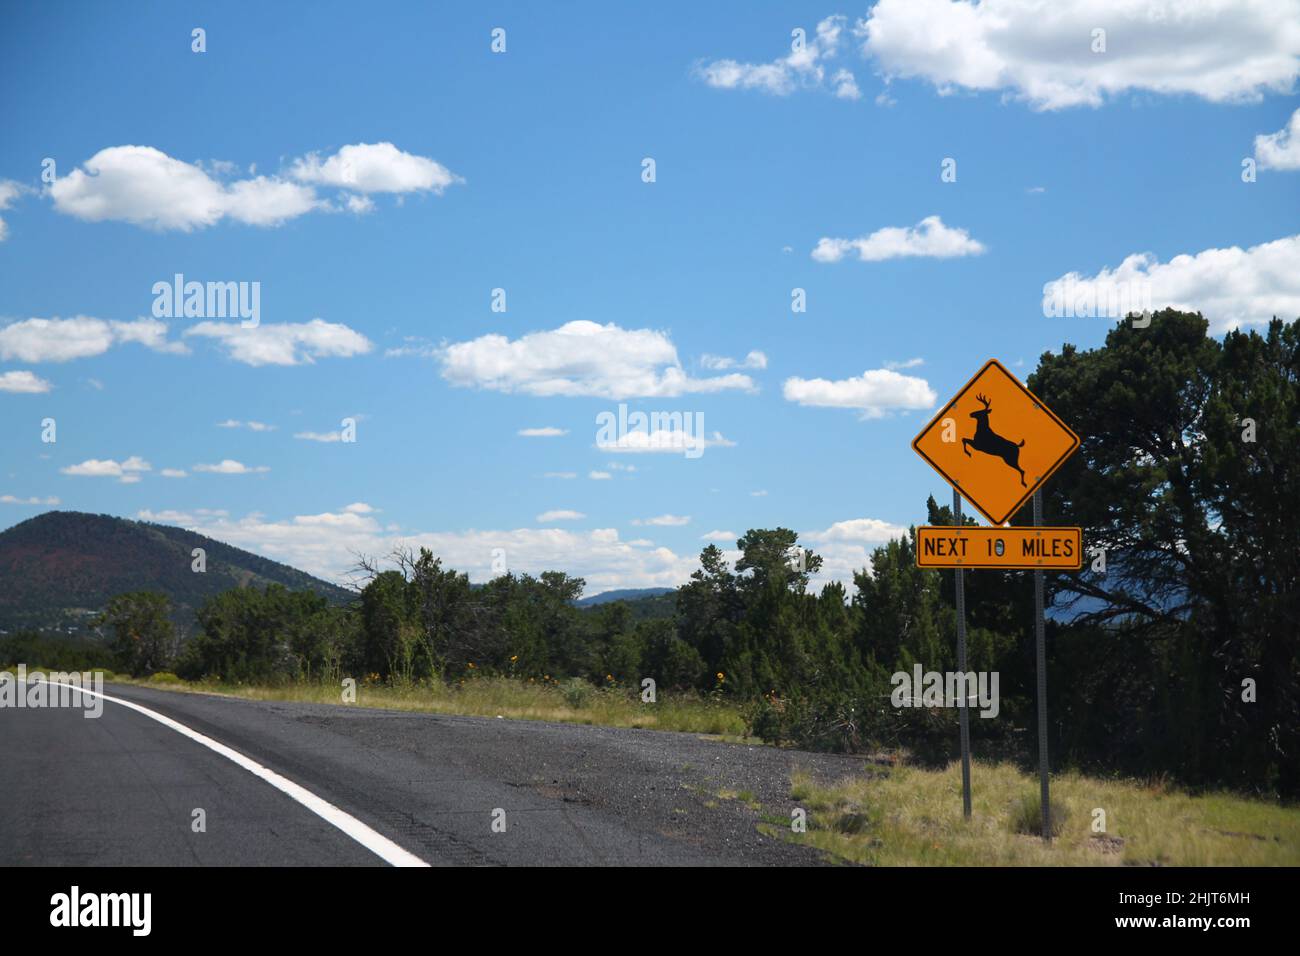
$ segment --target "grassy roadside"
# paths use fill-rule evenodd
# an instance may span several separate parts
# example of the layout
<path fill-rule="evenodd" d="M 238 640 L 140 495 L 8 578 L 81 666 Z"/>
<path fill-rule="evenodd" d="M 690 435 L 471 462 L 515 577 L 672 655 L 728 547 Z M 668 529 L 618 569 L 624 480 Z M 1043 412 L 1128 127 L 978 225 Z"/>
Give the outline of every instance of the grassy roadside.
<path fill-rule="evenodd" d="M 1012 765 L 974 763 L 972 770 L 973 813 L 969 822 L 962 818 L 960 765 L 954 762 L 941 771 L 898 767 L 824 786 L 799 773 L 792 779 L 792 804 L 808 811 L 807 833 L 792 833 L 788 821 L 767 817 L 760 830 L 814 846 L 839 859 L 873 865 L 1037 866 L 1136 865 L 1237 865 L 1300 866 L 1300 809 L 1224 793 L 1192 795 L 1168 787 L 1064 773 L 1052 778 L 1052 807 L 1059 834 L 1048 846 L 1039 838 L 1038 778 Z M 1095 810 L 1105 811 L 1105 833 L 1094 833 Z"/>
<path fill-rule="evenodd" d="M 659 692 L 655 703 L 643 703 L 638 693 L 622 688 L 599 689 L 585 682 L 532 683 L 510 678 L 483 677 L 450 686 L 437 681 L 404 687 L 358 682 L 354 706 L 441 714 L 535 720 L 740 737 L 745 734 L 745 723 L 738 706 L 717 698 Z M 106 680 L 165 690 L 219 694 L 252 700 L 343 704 L 342 689 L 335 684 L 306 683 L 272 686 L 183 681 L 170 674 L 139 680 L 107 673 Z"/>

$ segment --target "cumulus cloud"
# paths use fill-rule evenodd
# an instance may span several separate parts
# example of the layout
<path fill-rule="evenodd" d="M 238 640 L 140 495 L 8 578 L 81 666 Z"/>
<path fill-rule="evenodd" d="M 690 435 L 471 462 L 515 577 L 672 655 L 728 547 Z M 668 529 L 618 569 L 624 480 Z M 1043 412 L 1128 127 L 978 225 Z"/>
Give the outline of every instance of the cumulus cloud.
<path fill-rule="evenodd" d="M 818 22 L 813 36 L 805 38 L 799 49 L 792 37 L 791 53 L 771 61 L 760 63 L 742 62 L 727 58 L 698 63 L 694 69 L 695 75 L 709 86 L 721 89 L 755 90 L 778 96 L 786 96 L 798 89 L 824 89 L 843 99 L 857 100 L 861 95 L 852 72 L 842 67 L 834 70 L 827 83 L 828 61 L 836 58 L 842 47 L 842 37 L 848 20 L 842 15 L 833 15 Z"/>
<path fill-rule="evenodd" d="M 1275 133 L 1258 135 L 1254 142 L 1255 157 L 1258 165 L 1261 169 L 1294 170 L 1300 169 L 1300 108 L 1292 114 L 1287 125 Z"/>
<path fill-rule="evenodd" d="M 8 504 L 21 505 L 56 506 L 60 504 L 60 499 L 54 496 L 21 498 L 8 494 L 0 495 L 0 503 Z"/>
<path fill-rule="evenodd" d="M 0 358 L 29 362 L 60 362 L 103 354 L 116 344 L 136 343 L 158 352 L 183 354 L 189 351 L 183 343 L 167 340 L 168 325 L 154 318 L 142 318 L 132 321 L 110 321 L 84 316 L 69 318 L 32 318 L 14 322 L 0 329 Z"/>
<path fill-rule="evenodd" d="M 207 227 L 226 217 L 252 225 L 274 226 L 323 206 L 312 189 L 280 179 L 261 176 L 228 184 L 220 182 L 198 165 L 178 160 L 153 147 L 127 145 L 103 148 L 80 167 L 51 184 L 48 190 L 57 211 L 87 221 L 124 221 L 154 229 L 187 231 Z"/>
<path fill-rule="evenodd" d="M 448 186 L 465 181 L 434 160 L 402 151 L 389 142 L 346 145 L 323 161 L 316 152 L 295 161 L 291 169 L 292 177 L 301 182 L 339 187 L 364 193 L 401 193 L 430 191 L 440 196 Z M 353 211 L 364 212 L 370 209 L 369 201 L 361 196 L 359 204 Z"/>
<path fill-rule="evenodd" d="M 165 478 L 184 478 L 189 476 L 186 471 L 182 469 L 168 468 L 163 468 L 160 473 Z"/>
<path fill-rule="evenodd" d="M 883 78 L 918 78 L 929 82 L 943 95 L 959 90 L 1000 91 L 1041 111 L 1100 104 L 1129 90 L 1165 95 L 1192 95 L 1214 102 L 1255 101 L 1265 92 L 1289 93 L 1300 70 L 1300 5 L 1294 0 L 1228 0 L 1199 4 L 1165 0 L 1090 0 L 1080 3 L 1043 3 L 1035 0 L 880 0 L 853 31 Z M 1095 28 L 1107 31 L 1105 52 L 1093 52 Z"/>
<path fill-rule="evenodd" d="M 1130 254 L 1115 269 L 1105 268 L 1092 277 L 1073 272 L 1045 284 L 1043 300 L 1046 314 L 1050 303 L 1106 303 L 1127 301 L 1137 291 L 1156 308 L 1170 307 L 1203 313 L 1215 334 L 1243 326 L 1266 324 L 1275 316 L 1291 321 L 1300 316 L 1300 235 L 1294 235 L 1243 249 L 1237 246 L 1209 249 L 1193 254 L 1178 255 L 1163 264 L 1151 253 Z"/>
<path fill-rule="evenodd" d="M 684 394 L 753 389 L 753 382 L 747 375 L 735 374 L 704 378 L 692 378 L 682 369 L 674 346 L 665 333 L 648 329 L 625 330 L 612 323 L 603 325 L 588 321 L 572 321 L 552 331 L 529 333 L 513 341 L 501 334 L 490 334 L 465 342 L 445 346 L 438 353 L 443 378 L 454 385 L 541 396 L 585 396 L 618 399 L 637 397 L 672 397 Z"/>
<path fill-rule="evenodd" d="M 800 542 L 823 557 L 822 569 L 812 579 L 811 584 L 816 588 L 833 581 L 841 582 L 853 594 L 853 573 L 870 567 L 870 552 L 892 539 L 905 537 L 909 531 L 906 527 L 873 518 L 856 518 L 835 522 L 827 528 L 800 532 Z"/>
<path fill-rule="evenodd" d="M 731 531 L 715 529 L 701 536 L 701 540 L 713 542 L 722 542 L 734 545 L 740 536 Z"/>
<path fill-rule="evenodd" d="M 925 379 L 904 375 L 889 369 L 866 370 L 859 376 L 840 380 L 789 378 L 783 383 L 783 393 L 786 400 L 805 406 L 858 409 L 864 418 L 873 419 L 882 417 L 891 411 L 932 408 L 938 397 Z"/>
<path fill-rule="evenodd" d="M 14 370 L 0 373 L 0 392 L 24 394 L 39 394 L 49 392 L 52 387 L 50 383 L 30 371 L 24 370 Z"/>
<path fill-rule="evenodd" d="M 89 459 L 78 464 L 61 468 L 60 472 L 66 475 L 84 477 L 113 477 L 124 483 L 135 483 L 139 481 L 141 473 L 151 471 L 152 467 L 148 462 L 138 456 L 132 456 L 121 462 L 110 459 L 101 460 Z"/>
<path fill-rule="evenodd" d="M 26 192 L 30 191 L 27 187 L 14 180 L 0 180 L 0 211 L 7 209 L 19 196 Z M 0 217 L 0 241 L 4 241 L 7 237 L 8 231 L 7 223 Z"/>
<path fill-rule="evenodd" d="M 449 184 L 464 181 L 434 160 L 400 151 L 390 143 L 348 145 L 323 161 L 315 152 L 291 163 L 288 177 L 259 175 L 227 181 L 237 168 L 229 162 L 187 163 L 150 146 L 126 145 L 103 148 L 79 167 L 47 188 L 57 211 L 87 221 L 124 221 L 155 230 L 189 231 L 209 227 L 224 219 L 261 227 L 277 226 L 314 211 L 344 208 L 356 213 L 370 212 L 374 205 L 366 193 L 442 192 Z M 335 206 L 317 195 L 316 185 L 341 188 L 342 207 Z"/>
<path fill-rule="evenodd" d="M 691 519 L 690 516 L 682 516 L 670 514 L 664 514 L 658 516 L 645 519 L 632 519 L 631 524 L 635 526 L 653 526 L 674 527 L 683 526 L 689 523 Z"/>
<path fill-rule="evenodd" d="M 365 336 L 344 324 L 327 322 L 317 318 L 305 323 L 261 324 L 248 328 L 239 323 L 201 322 L 185 330 L 184 335 L 210 338 L 222 345 L 232 359 L 252 366 L 275 365 L 288 366 L 313 363 L 315 359 L 326 357 L 350 357 L 370 352 L 374 346 Z"/>
<path fill-rule="evenodd" d="M 473 582 L 485 582 L 501 573 L 492 566 L 494 554 L 506 554 L 511 572 L 537 575 L 546 570 L 562 569 L 587 580 L 587 594 L 623 587 L 673 587 L 686 582 L 698 565 L 695 555 L 683 556 L 645 540 L 623 540 L 616 529 L 575 530 L 559 528 L 490 529 L 449 532 L 399 532 L 381 525 L 373 515 L 344 510 L 272 520 L 256 514 L 235 520 L 222 513 L 196 511 L 192 513 L 141 512 L 137 518 L 182 525 L 226 543 L 258 553 L 329 580 L 344 582 L 351 580 L 358 553 L 382 559 L 396 547 L 427 547 L 447 565 L 468 573 Z M 162 514 L 170 514 L 178 520 L 164 520 Z"/>
<path fill-rule="evenodd" d="M 741 361 L 732 358 L 707 354 L 701 356 L 700 363 L 704 368 L 711 370 L 726 370 L 734 368 L 761 370 L 766 368 L 768 363 L 767 357 L 762 351 L 752 350 Z"/>
<path fill-rule="evenodd" d="M 192 466 L 192 471 L 200 473 L 210 473 L 228 475 L 238 475 L 269 472 L 270 468 L 266 466 L 248 466 L 236 460 L 224 459 L 220 462 L 215 464 L 196 464 Z"/>
<path fill-rule="evenodd" d="M 572 510 L 550 510 L 537 515 L 536 519 L 538 523 L 549 523 L 557 521 L 562 521 L 581 520 L 587 516 L 583 513 Z"/>
<path fill-rule="evenodd" d="M 853 252 L 864 262 L 910 257 L 949 258 L 982 254 L 987 249 L 984 245 L 970 237 L 967 230 L 945 226 L 938 215 L 927 217 L 913 227 L 884 227 L 867 236 L 851 239 L 822 237 L 810 255 L 817 262 L 833 263 L 839 261 Z"/>
<path fill-rule="evenodd" d="M 520 429 L 517 434 L 524 437 L 559 437 L 568 434 L 568 430 L 555 427 L 546 426 L 548 427 L 537 427 Z"/>

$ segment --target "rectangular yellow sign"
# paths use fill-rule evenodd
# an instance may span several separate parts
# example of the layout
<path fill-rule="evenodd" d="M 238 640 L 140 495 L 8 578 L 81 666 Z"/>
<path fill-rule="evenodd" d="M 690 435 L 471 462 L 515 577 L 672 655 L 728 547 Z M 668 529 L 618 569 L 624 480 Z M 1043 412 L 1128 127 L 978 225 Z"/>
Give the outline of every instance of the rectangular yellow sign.
<path fill-rule="evenodd" d="M 993 527 L 971 526 L 957 527 L 923 526 L 917 528 L 917 566 L 925 568 L 965 568 L 1078 570 L 1082 564 L 1082 535 L 1079 527 Z"/>

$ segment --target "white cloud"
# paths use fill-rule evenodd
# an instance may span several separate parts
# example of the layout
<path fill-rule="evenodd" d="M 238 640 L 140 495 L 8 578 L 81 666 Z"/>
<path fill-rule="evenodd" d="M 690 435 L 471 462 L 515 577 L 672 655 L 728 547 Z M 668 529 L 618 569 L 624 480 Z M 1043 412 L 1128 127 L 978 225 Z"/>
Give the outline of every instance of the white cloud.
<path fill-rule="evenodd" d="M 701 540 L 716 542 L 724 542 L 733 546 L 740 536 L 731 531 L 723 530 L 713 530 L 701 536 Z"/>
<path fill-rule="evenodd" d="M 448 186 L 465 181 L 434 160 L 402 151 L 388 141 L 375 144 L 357 144 L 344 146 L 335 154 L 322 161 L 315 152 L 295 161 L 291 169 L 292 176 L 301 182 L 333 186 L 365 193 L 399 193 L 431 191 L 439 196 Z M 367 206 L 352 211 L 369 211 Z"/>
<path fill-rule="evenodd" d="M 938 215 L 926 217 L 914 227 L 887 227 L 879 229 L 868 236 L 851 239 L 822 237 L 810 255 L 814 260 L 827 263 L 837 262 L 854 251 L 862 262 L 879 261 L 908 257 L 950 258 L 982 254 L 987 249 L 984 245 L 970 237 L 966 229 L 945 227 Z"/>
<path fill-rule="evenodd" d="M 246 328 L 241 323 L 201 322 L 185 330 L 184 335 L 212 338 L 223 345 L 232 359 L 252 366 L 275 365 L 288 366 L 313 363 L 317 357 L 350 357 L 370 352 L 374 345 L 362 334 L 341 323 L 330 323 L 316 318 L 306 323 L 261 324 Z"/>
<path fill-rule="evenodd" d="M 924 364 L 924 359 L 919 357 L 915 357 L 904 361 L 894 361 L 886 362 L 884 367 L 889 370 L 898 370 L 918 367 Z"/>
<path fill-rule="evenodd" d="M 135 483 L 139 481 L 141 473 L 151 471 L 152 467 L 148 462 L 138 456 L 130 456 L 125 461 L 89 459 L 78 464 L 62 467 L 59 471 L 65 475 L 83 477 L 113 477 L 124 483 Z"/>
<path fill-rule="evenodd" d="M 1001 91 L 1042 111 L 1101 103 L 1131 90 L 1167 95 L 1189 94 L 1214 102 L 1255 101 L 1265 92 L 1289 93 L 1300 70 L 1300 5 L 1294 0 L 1222 0 L 1212 3 L 1191 3 L 1178 0 L 1096 0 L 1056 4 L 1030 0 L 880 0 L 854 30 L 883 78 L 920 78 L 933 84 L 942 96 L 957 90 Z M 1106 30 L 1106 52 L 1093 52 L 1093 29 Z"/>
<path fill-rule="evenodd" d="M 861 93 L 854 76 L 848 69 L 838 69 L 831 80 L 834 87 L 834 95 L 839 99 L 857 100 L 861 98 Z"/>
<path fill-rule="evenodd" d="M 6 209 L 21 195 L 31 190 L 27 187 L 14 180 L 0 180 L 0 212 Z M 8 231 L 7 223 L 0 217 L 0 241 L 4 241 L 7 237 Z"/>
<path fill-rule="evenodd" d="M 196 464 L 192 466 L 192 470 L 197 473 L 209 473 L 229 475 L 238 475 L 269 472 L 270 468 L 266 466 L 251 467 L 233 459 L 224 459 L 220 462 L 215 464 Z"/>
<path fill-rule="evenodd" d="M 498 548 L 507 555 L 511 572 L 537 575 L 546 570 L 562 570 L 586 579 L 588 594 L 623 587 L 673 587 L 686 582 L 698 565 L 695 555 L 681 556 L 645 540 L 623 541 L 616 529 L 573 530 L 557 528 L 400 533 L 382 526 L 374 517 L 345 511 L 272 520 L 256 514 L 235 521 L 224 514 L 176 513 L 178 520 L 168 522 L 191 527 L 218 540 L 241 547 L 333 581 L 343 582 L 352 579 L 358 553 L 383 559 L 395 546 L 426 547 L 443 559 L 444 565 L 468 573 L 474 582 L 486 581 L 499 574 L 491 565 Z M 155 512 L 140 512 L 140 520 L 161 520 Z"/>
<path fill-rule="evenodd" d="M 110 321 L 84 316 L 69 318 L 32 318 L 14 322 L 0 329 L 0 358 L 30 362 L 60 362 L 103 354 L 115 344 L 136 343 L 155 351 L 176 354 L 189 352 L 183 343 L 167 341 L 167 324 L 156 319 L 143 318 L 132 321 Z"/>
<path fill-rule="evenodd" d="M 593 470 L 589 472 L 588 478 L 592 480 L 612 480 L 612 473 L 605 471 L 599 471 Z"/>
<path fill-rule="evenodd" d="M 813 587 L 817 588 L 832 581 L 843 582 L 851 595 L 853 592 L 853 573 L 869 567 L 871 550 L 893 539 L 906 536 L 908 528 L 877 519 L 867 518 L 855 518 L 833 523 L 829 528 L 800 532 L 800 543 L 809 547 L 823 558 L 822 568 L 812 580 Z"/>
<path fill-rule="evenodd" d="M 168 468 L 163 468 L 160 473 L 164 478 L 183 478 L 188 477 L 187 472 L 182 469 Z"/>
<path fill-rule="evenodd" d="M 851 71 L 845 68 L 835 70 L 828 86 L 826 82 L 827 70 L 826 62 L 835 58 L 839 54 L 846 17 L 835 14 L 819 22 L 813 36 L 805 38 L 802 49 L 795 49 L 792 37 L 790 54 L 765 63 L 738 62 L 732 59 L 719 59 L 696 64 L 694 74 L 711 87 L 722 89 L 756 90 L 778 96 L 785 96 L 799 89 L 829 89 L 839 98 L 857 100 L 861 95 Z"/>
<path fill-rule="evenodd" d="M 555 427 L 546 427 L 526 428 L 518 430 L 517 434 L 524 437 L 558 437 L 568 434 L 568 430 Z"/>
<path fill-rule="evenodd" d="M 577 478 L 577 472 L 548 472 L 543 475 L 544 478 L 565 479 L 565 480 Z"/>
<path fill-rule="evenodd" d="M 711 370 L 726 370 L 734 368 L 739 368 L 761 370 L 766 368 L 768 363 L 767 356 L 762 352 L 755 349 L 747 353 L 743 360 L 738 360 L 727 357 L 705 354 L 700 357 L 700 364 L 705 368 Z"/>
<path fill-rule="evenodd" d="M 323 443 L 334 443 L 342 441 L 342 431 L 321 432 L 307 431 L 295 433 L 293 437 L 296 439 L 313 441 Z"/>
<path fill-rule="evenodd" d="M 1044 305 L 1054 301 L 1106 303 L 1122 301 L 1134 289 L 1140 289 L 1154 308 L 1172 307 L 1204 314 L 1216 334 L 1241 326 L 1265 324 L 1275 315 L 1290 322 L 1300 316 L 1300 234 L 1245 248 L 1235 246 L 1179 255 L 1162 264 L 1150 253 L 1132 254 L 1114 269 L 1105 268 L 1090 278 L 1071 272 L 1047 284 L 1044 289 Z"/>
<path fill-rule="evenodd" d="M 864 418 L 879 418 L 891 411 L 898 410 L 931 408 L 938 398 L 925 379 L 904 375 L 889 369 L 865 370 L 861 376 L 840 380 L 789 378 L 782 384 L 785 399 L 806 406 L 860 409 Z"/>
<path fill-rule="evenodd" d="M 0 495 L 0 503 L 20 505 L 55 506 L 60 505 L 60 499 L 54 496 L 50 496 L 43 498 L 37 497 L 19 498 L 9 494 Z"/>
<path fill-rule="evenodd" d="M 803 537 L 811 542 L 823 544 L 832 543 L 863 543 L 879 545 L 893 538 L 901 537 L 907 533 L 907 528 L 876 519 L 868 518 L 857 518 L 835 522 L 827 529 L 804 533 Z"/>
<path fill-rule="evenodd" d="M 537 515 L 536 519 L 538 523 L 547 523 L 559 521 L 581 520 L 587 516 L 583 513 L 571 510 L 550 510 Z"/>
<path fill-rule="evenodd" d="M 127 145 L 104 148 L 63 178 L 58 179 L 48 188 L 57 211 L 88 221 L 124 221 L 158 230 L 190 230 L 209 226 L 226 217 L 252 225 L 276 225 L 324 206 L 312 189 L 280 179 L 262 177 L 225 184 L 212 177 L 200 166 L 178 160 L 153 147 Z"/>
<path fill-rule="evenodd" d="M 256 432 L 267 432 L 276 430 L 277 426 L 255 421 L 242 421 L 233 419 L 229 419 L 225 421 L 217 423 L 217 427 L 232 429 L 244 428 Z"/>
<path fill-rule="evenodd" d="M 27 394 L 38 394 L 50 392 L 52 384 L 27 370 L 14 370 L 0 373 L 0 392 Z"/>
<path fill-rule="evenodd" d="M 404 152 L 389 143 L 347 145 L 324 161 L 314 152 L 291 163 L 289 177 L 252 175 L 257 165 L 250 166 L 250 179 L 225 181 L 237 171 L 233 163 L 221 161 L 188 163 L 172 157 L 154 147 L 127 145 L 103 148 L 81 166 L 49 186 L 48 191 L 58 211 L 86 221 L 125 221 L 153 229 L 190 231 L 205 228 L 226 218 L 253 226 L 276 226 L 314 211 L 335 211 L 340 208 L 318 197 L 314 185 L 341 187 L 343 208 L 360 215 L 374 209 L 368 193 L 442 192 L 448 185 L 464 181 L 431 159 Z"/>
<path fill-rule="evenodd" d="M 355 502 L 346 506 L 342 511 L 352 514 L 371 514 L 377 511 L 374 507 L 364 502 Z"/>
<path fill-rule="evenodd" d="M 675 348 L 665 333 L 647 329 L 625 330 L 612 323 L 602 325 L 588 321 L 572 321 L 552 331 L 529 333 L 513 341 L 500 334 L 488 334 L 474 340 L 448 345 L 438 352 L 443 378 L 454 385 L 541 396 L 586 396 L 619 399 L 634 397 L 664 397 L 737 389 L 751 390 L 754 384 L 748 376 L 736 374 L 707 378 L 692 378 L 682 370 Z"/>
<path fill-rule="evenodd" d="M 631 524 L 635 526 L 653 526 L 674 527 L 683 526 L 689 523 L 691 519 L 690 516 L 681 516 L 670 514 L 664 514 L 655 517 L 644 519 L 632 519 Z"/>
<path fill-rule="evenodd" d="M 597 441 L 596 448 L 611 453 L 634 453 L 701 454 L 707 447 L 735 447 L 736 443 L 727 439 L 717 431 L 713 432 L 712 437 L 696 436 L 686 429 L 671 428 L 650 430 L 631 430 L 611 441 Z"/>
<path fill-rule="evenodd" d="M 1254 143 L 1255 156 L 1258 166 L 1263 169 L 1292 170 L 1300 169 L 1300 108 L 1292 114 L 1288 123 L 1283 129 L 1271 134 L 1263 134 L 1256 136 Z"/>

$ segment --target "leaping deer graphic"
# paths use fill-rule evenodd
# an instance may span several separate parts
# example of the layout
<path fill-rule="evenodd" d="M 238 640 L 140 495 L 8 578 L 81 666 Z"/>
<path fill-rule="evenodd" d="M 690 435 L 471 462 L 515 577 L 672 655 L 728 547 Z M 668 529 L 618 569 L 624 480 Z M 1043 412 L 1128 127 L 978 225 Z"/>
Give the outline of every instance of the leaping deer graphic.
<path fill-rule="evenodd" d="M 1007 465 L 1019 472 L 1022 486 L 1027 487 L 1024 470 L 1018 464 L 1019 450 L 1026 443 L 1022 439 L 1018 444 L 996 434 L 989 425 L 989 418 L 991 411 L 991 402 L 982 395 L 977 395 L 977 400 L 984 405 L 983 409 L 972 412 L 969 416 L 976 420 L 976 430 L 973 438 L 962 438 L 963 452 L 970 458 L 970 448 L 1001 458 Z"/>

